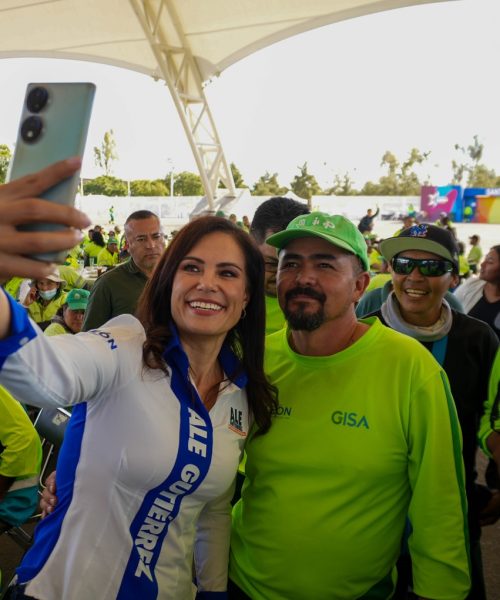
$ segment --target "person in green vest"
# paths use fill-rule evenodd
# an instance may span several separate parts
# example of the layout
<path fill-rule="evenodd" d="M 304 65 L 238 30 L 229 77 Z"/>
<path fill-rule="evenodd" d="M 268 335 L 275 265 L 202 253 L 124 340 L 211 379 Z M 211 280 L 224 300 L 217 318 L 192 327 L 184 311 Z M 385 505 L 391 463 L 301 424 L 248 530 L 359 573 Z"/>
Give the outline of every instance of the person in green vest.
<path fill-rule="evenodd" d="M 118 240 L 114 237 L 109 237 L 106 246 L 99 253 L 97 257 L 97 265 L 100 266 L 115 267 L 118 263 Z"/>
<path fill-rule="evenodd" d="M 38 502 L 38 475 L 40 471 L 41 459 L 41 446 L 39 437 L 22 405 L 2 386 L 0 386 L 0 461 L 0 532 L 3 527 L 18 526 L 24 523 L 35 512 Z"/>
<path fill-rule="evenodd" d="M 86 257 L 86 263 L 91 264 L 92 262 L 96 263 L 99 254 L 106 246 L 102 232 L 94 230 L 91 241 L 84 245 L 84 250 Z"/>
<path fill-rule="evenodd" d="M 459 240 L 457 243 L 459 251 L 459 273 L 460 281 L 468 278 L 471 274 L 470 266 L 465 255 L 465 244 Z"/>
<path fill-rule="evenodd" d="M 75 246 L 75 247 L 68 251 L 65 262 L 64 264 L 78 270 L 83 264 L 84 256 L 83 251 L 79 244 Z"/>
<path fill-rule="evenodd" d="M 2 286 L 8 294 L 18 302 L 20 295 L 21 285 L 25 278 L 21 277 L 14 276 L 4 283 Z"/>
<path fill-rule="evenodd" d="M 26 412 L 22 406 L 4 387 L 0 386 L 0 534 L 12 527 L 20 526 L 30 518 L 36 510 L 38 502 L 38 484 L 42 455 L 40 439 Z"/>
<path fill-rule="evenodd" d="M 70 266 L 64 265 L 59 265 L 58 269 L 61 279 L 63 279 L 63 288 L 65 292 L 67 292 L 74 288 L 78 288 L 91 289 L 93 284 L 90 280 L 86 279 L 83 274 L 79 271 Z"/>
<path fill-rule="evenodd" d="M 401 232 L 415 224 L 415 220 L 413 216 L 408 215 L 403 218 L 402 223 L 402 227 L 399 228 L 393 235 L 394 237 L 399 235 Z"/>
<path fill-rule="evenodd" d="M 57 312 L 66 301 L 66 294 L 63 289 L 63 285 L 64 281 L 61 277 L 58 268 L 55 271 L 44 278 L 33 280 L 30 290 L 24 299 L 23 304 L 27 309 L 30 316 L 39 326 L 42 330 L 46 329 Z"/>
<path fill-rule="evenodd" d="M 471 247 L 467 256 L 467 261 L 471 271 L 474 274 L 476 274 L 478 266 L 479 266 L 482 258 L 482 250 L 479 244 L 480 242 L 480 237 L 477 235 L 473 235 L 469 237 L 469 242 Z"/>
<path fill-rule="evenodd" d="M 66 295 L 66 301 L 58 311 L 47 328 L 43 333 L 47 336 L 51 336 L 65 334 L 75 334 L 81 331 L 90 293 L 87 289 L 73 289 Z"/>
<path fill-rule="evenodd" d="M 263 202 L 257 209 L 251 222 L 250 234 L 255 240 L 264 259 L 265 267 L 266 335 L 279 330 L 285 325 L 285 318 L 277 300 L 276 283 L 276 276 L 278 264 L 277 249 L 267 244 L 265 240 L 271 235 L 285 229 L 291 220 L 298 216 L 310 213 L 306 204 L 284 197 L 274 197 Z"/>

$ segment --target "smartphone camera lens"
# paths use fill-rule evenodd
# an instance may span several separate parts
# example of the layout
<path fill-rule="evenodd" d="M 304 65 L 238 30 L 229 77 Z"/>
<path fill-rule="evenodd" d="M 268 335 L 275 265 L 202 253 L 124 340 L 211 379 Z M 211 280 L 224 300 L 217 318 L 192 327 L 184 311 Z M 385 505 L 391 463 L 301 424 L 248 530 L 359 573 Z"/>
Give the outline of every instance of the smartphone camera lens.
<path fill-rule="evenodd" d="M 42 131 L 43 127 L 43 122 L 41 118 L 37 116 L 31 116 L 24 121 L 21 126 L 21 136 L 23 140 L 27 143 L 32 143 L 36 141 L 39 137 Z"/>
<path fill-rule="evenodd" d="M 30 91 L 27 97 L 27 107 L 30 112 L 37 113 L 43 109 L 47 103 L 49 96 L 47 89 L 40 87 L 36 87 Z"/>

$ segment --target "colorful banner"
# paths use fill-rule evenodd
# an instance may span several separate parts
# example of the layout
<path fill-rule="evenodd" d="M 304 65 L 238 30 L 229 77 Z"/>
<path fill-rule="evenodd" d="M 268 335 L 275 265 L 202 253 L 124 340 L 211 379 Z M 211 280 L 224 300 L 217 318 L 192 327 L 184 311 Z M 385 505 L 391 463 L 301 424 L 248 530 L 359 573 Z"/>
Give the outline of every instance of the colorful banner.
<path fill-rule="evenodd" d="M 422 186 L 421 191 L 421 212 L 425 213 L 425 220 L 428 222 L 433 222 L 439 219 L 443 213 L 451 218 L 452 221 L 462 222 L 463 214 L 462 190 L 461 186 L 453 186 Z"/>

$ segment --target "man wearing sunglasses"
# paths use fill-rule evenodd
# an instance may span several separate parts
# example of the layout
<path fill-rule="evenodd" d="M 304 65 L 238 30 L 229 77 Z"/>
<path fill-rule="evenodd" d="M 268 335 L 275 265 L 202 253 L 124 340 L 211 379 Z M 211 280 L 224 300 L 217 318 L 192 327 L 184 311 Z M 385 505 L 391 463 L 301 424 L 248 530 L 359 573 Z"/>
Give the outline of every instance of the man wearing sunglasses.
<path fill-rule="evenodd" d="M 458 247 L 452 232 L 434 225 L 420 224 L 403 230 L 398 236 L 384 240 L 381 244 L 381 252 L 389 263 L 393 284 L 393 290 L 382 305 L 380 310 L 372 315 L 378 316 L 384 324 L 419 341 L 431 352 L 447 373 L 462 430 L 463 440 L 463 454 L 466 476 L 466 488 L 469 510 L 468 514 L 472 571 L 472 587 L 468 598 L 475 600 L 485 599 L 479 543 L 481 510 L 485 508 L 481 492 L 486 491 L 475 485 L 475 461 L 478 427 L 488 395 L 489 376 L 497 350 L 498 342 L 491 328 L 485 323 L 454 311 L 445 299 L 448 290 L 456 286 L 458 281 Z M 402 559 L 400 573 L 400 586 L 406 589 L 409 578 L 404 564 L 409 562 Z M 406 590 L 402 589 L 397 597 L 404 599 Z M 443 505 L 443 518 L 446 518 L 446 507 Z"/>

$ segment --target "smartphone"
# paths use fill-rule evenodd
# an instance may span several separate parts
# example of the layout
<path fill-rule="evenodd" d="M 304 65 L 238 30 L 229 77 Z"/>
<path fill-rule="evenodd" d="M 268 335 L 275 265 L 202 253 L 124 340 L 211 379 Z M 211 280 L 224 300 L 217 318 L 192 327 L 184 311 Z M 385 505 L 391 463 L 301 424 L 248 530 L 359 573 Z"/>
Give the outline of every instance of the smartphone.
<path fill-rule="evenodd" d="M 10 167 L 9 179 L 12 180 L 40 170 L 55 162 L 74 156 L 83 157 L 95 91 L 95 85 L 91 83 L 69 83 L 28 83 L 22 111 L 19 130 L 13 156 Z M 43 198 L 62 205 L 73 205 L 79 182 L 79 172 L 41 193 Z M 56 231 L 64 226 L 50 223 L 31 223 L 17 227 L 23 231 Z M 29 256 L 38 260 L 63 263 L 66 257 L 66 251 L 56 253 L 37 254 Z"/>

